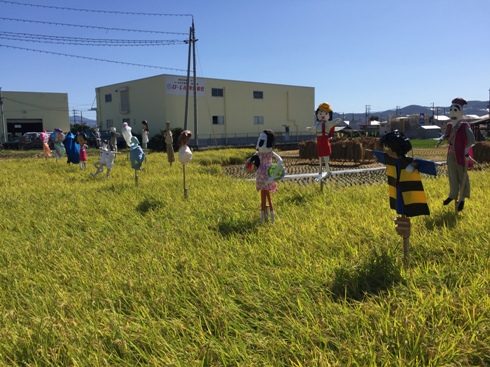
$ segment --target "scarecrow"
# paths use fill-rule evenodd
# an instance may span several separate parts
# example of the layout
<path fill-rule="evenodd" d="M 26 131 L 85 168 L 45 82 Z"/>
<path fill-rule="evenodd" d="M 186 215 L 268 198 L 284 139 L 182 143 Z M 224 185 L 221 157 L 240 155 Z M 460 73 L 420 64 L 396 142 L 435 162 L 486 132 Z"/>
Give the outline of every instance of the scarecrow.
<path fill-rule="evenodd" d="M 147 145 L 149 140 L 149 133 L 148 122 L 145 120 L 143 120 L 141 124 L 142 124 L 142 145 L 143 149 L 147 149 Z"/>
<path fill-rule="evenodd" d="M 271 222 L 274 223 L 275 219 L 275 214 L 273 204 L 271 199 L 270 192 L 277 192 L 277 181 L 283 178 L 286 172 L 284 167 L 282 158 L 273 151 L 275 140 L 275 136 L 273 130 L 265 130 L 259 135 L 256 147 L 257 152 L 245 162 L 245 167 L 250 171 L 256 168 L 256 190 L 261 192 L 261 216 L 260 223 L 263 223 L 266 219 L 266 200 L 269 203 L 270 217 Z M 276 165 L 272 163 L 274 157 L 277 161 Z"/>
<path fill-rule="evenodd" d="M 64 143 L 66 151 L 67 157 L 67 161 L 68 165 L 70 163 L 79 164 L 80 160 L 80 146 L 76 140 L 74 134 L 70 131 L 66 136 Z"/>
<path fill-rule="evenodd" d="M 122 135 L 126 143 L 126 146 L 129 148 L 131 145 L 132 129 L 128 124 L 127 122 L 124 122 L 121 129 L 122 133 Z"/>
<path fill-rule="evenodd" d="M 131 139 L 130 152 L 129 156 L 131 165 L 133 169 L 142 171 L 141 167 L 145 159 L 145 154 L 143 150 L 139 144 L 139 140 L 136 136 L 132 136 Z"/>
<path fill-rule="evenodd" d="M 116 153 L 111 146 L 107 144 L 107 141 L 104 141 L 100 149 L 101 150 L 100 157 L 98 162 L 94 163 L 94 165 L 97 169 L 95 173 L 89 173 L 94 177 L 103 172 L 104 166 L 107 168 L 106 179 L 110 179 L 110 173 L 113 166 Z"/>
<path fill-rule="evenodd" d="M 77 136 L 77 141 L 79 145 L 79 155 L 80 169 L 85 169 L 86 167 L 87 154 L 88 144 L 88 139 L 86 134 L 84 133 L 79 133 Z"/>
<path fill-rule="evenodd" d="M 386 165 L 386 171 L 389 188 L 389 196 L 390 208 L 396 211 L 399 216 L 395 221 L 397 233 L 404 239 L 404 244 L 405 264 L 408 265 L 409 242 L 410 232 L 410 217 L 425 215 L 430 215 L 430 212 L 421 179 L 420 173 L 432 175 L 436 176 L 436 167 L 434 162 L 420 159 L 415 159 L 411 158 L 406 155 L 412 148 L 410 141 L 403 133 L 396 130 L 386 134 L 381 138 L 380 143 L 383 148 L 388 148 L 389 152 L 371 150 L 377 161 Z"/>
<path fill-rule="evenodd" d="M 43 131 L 45 132 L 40 133 L 39 138 L 42 141 L 43 145 L 43 150 L 45 159 L 46 159 L 52 156 L 51 150 L 49 146 L 49 141 L 50 137 L 46 130 Z"/>
<path fill-rule="evenodd" d="M 54 154 L 56 159 L 61 159 L 65 154 L 65 148 L 63 142 L 65 138 L 65 136 L 60 128 L 55 128 L 53 132 L 51 133 L 50 138 L 53 142 L 55 150 L 55 154 Z"/>
<path fill-rule="evenodd" d="M 319 159 L 319 176 L 314 180 L 318 181 L 331 174 L 329 166 L 329 161 L 331 153 L 331 145 L 329 140 L 333 135 L 335 130 L 335 126 L 340 122 L 339 118 L 332 120 L 333 116 L 333 111 L 329 103 L 323 102 L 318 107 L 315 113 L 316 119 L 315 125 L 318 155 Z M 322 166 L 322 159 L 325 166 L 325 172 L 323 172 Z"/>
<path fill-rule="evenodd" d="M 465 198 L 470 198 L 470 184 L 467 172 L 468 167 L 472 167 L 472 148 L 475 143 L 475 138 L 469 124 L 463 121 L 463 106 L 468 103 L 462 98 L 454 98 L 450 110 L 450 121 L 447 126 L 446 133 L 438 140 L 437 146 L 444 140 L 448 140 L 447 163 L 449 183 L 449 196 L 443 201 L 443 205 L 447 205 L 454 200 L 456 213 L 464 209 Z"/>
<path fill-rule="evenodd" d="M 110 130 L 110 150 L 117 152 L 117 136 L 118 138 L 121 134 L 116 131 L 116 127 L 114 126 L 112 126 Z"/>
<path fill-rule="evenodd" d="M 167 120 L 166 125 L 166 130 L 164 131 L 164 135 L 166 147 L 166 151 L 168 160 L 171 166 L 175 160 L 173 146 L 173 136 L 172 132 L 170 128 L 170 124 Z"/>

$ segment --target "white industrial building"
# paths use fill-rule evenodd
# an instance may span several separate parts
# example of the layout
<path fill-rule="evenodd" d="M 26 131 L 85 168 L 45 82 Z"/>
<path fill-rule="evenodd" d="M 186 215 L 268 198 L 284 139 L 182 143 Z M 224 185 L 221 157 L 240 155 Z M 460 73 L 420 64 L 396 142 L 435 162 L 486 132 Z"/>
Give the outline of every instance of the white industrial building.
<path fill-rule="evenodd" d="M 284 85 L 205 78 L 196 78 L 195 97 L 193 77 L 189 81 L 190 88 L 187 99 L 187 76 L 182 76 L 165 74 L 142 79 L 122 82 L 96 88 L 97 114 L 97 123 L 102 130 L 115 126 L 119 132 L 123 122 L 127 122 L 132 128 L 135 134 L 141 133 L 141 121 L 148 121 L 150 137 L 164 129 L 168 120 L 172 128 L 187 128 L 193 132 L 193 140 L 190 145 L 198 146 L 247 144 L 256 140 L 260 132 L 266 129 L 272 129 L 276 134 L 278 141 L 297 141 L 304 138 L 311 138 L 311 133 L 306 130 L 306 126 L 311 126 L 314 120 L 314 87 Z M 187 100 L 187 126 L 185 126 L 186 111 Z"/>
<path fill-rule="evenodd" d="M 70 127 L 69 117 L 68 94 L 64 93 L 24 92 L 2 91 L 2 109 L 3 115 L 2 117 L 4 125 L 1 132 L 2 142 L 15 140 L 27 132 L 53 131 L 55 127 L 65 131 L 69 131 Z"/>

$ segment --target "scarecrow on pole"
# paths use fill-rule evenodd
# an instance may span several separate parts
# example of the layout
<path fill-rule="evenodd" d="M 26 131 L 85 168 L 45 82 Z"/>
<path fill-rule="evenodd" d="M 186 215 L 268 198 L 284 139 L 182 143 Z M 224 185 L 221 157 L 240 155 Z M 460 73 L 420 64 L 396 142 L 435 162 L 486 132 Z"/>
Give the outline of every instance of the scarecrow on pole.
<path fill-rule="evenodd" d="M 333 121 L 333 111 L 331 107 L 326 101 L 320 104 L 315 112 L 316 119 L 315 126 L 317 146 L 319 161 L 319 174 L 315 181 L 320 181 L 324 178 L 330 176 L 329 160 L 331 153 L 331 145 L 329 139 L 334 135 L 335 127 L 340 121 L 339 117 Z M 325 167 L 325 173 L 323 170 L 323 164 Z M 306 128 L 311 130 L 311 127 Z"/>
<path fill-rule="evenodd" d="M 191 131 L 185 130 L 180 133 L 178 140 L 179 148 L 178 154 L 178 158 L 182 165 L 183 169 L 183 174 L 184 194 L 184 198 L 187 198 L 188 194 L 188 189 L 186 186 L 186 174 L 185 170 L 186 166 L 192 158 L 192 152 L 187 145 L 190 142 L 192 135 Z"/>
<path fill-rule="evenodd" d="M 420 159 L 414 159 L 407 156 L 407 154 L 412 148 L 410 141 L 403 133 L 397 130 L 393 131 L 384 135 L 380 141 L 382 147 L 388 149 L 388 152 L 373 150 L 371 151 L 374 155 L 377 161 L 386 165 L 386 171 L 389 188 L 389 196 L 390 208 L 396 211 L 399 216 L 394 220 L 396 225 L 395 229 L 399 235 L 403 238 L 404 244 L 404 263 L 407 267 L 409 263 L 409 251 L 410 245 L 409 240 L 411 228 L 410 221 L 410 217 L 425 215 L 430 215 L 430 213 L 421 179 L 420 173 L 432 175 L 436 176 L 436 167 L 434 162 Z"/>

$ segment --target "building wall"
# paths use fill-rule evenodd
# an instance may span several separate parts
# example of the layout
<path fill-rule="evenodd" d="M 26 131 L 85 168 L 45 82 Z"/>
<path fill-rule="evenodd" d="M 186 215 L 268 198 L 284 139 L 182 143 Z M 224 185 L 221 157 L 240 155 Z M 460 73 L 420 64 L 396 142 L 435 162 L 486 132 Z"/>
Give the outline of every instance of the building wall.
<path fill-rule="evenodd" d="M 200 143 L 210 139 L 251 135 L 256 138 L 263 129 L 270 129 L 281 135 L 285 133 L 285 125 L 289 127 L 290 134 L 298 134 L 306 131 L 306 126 L 311 126 L 314 120 L 314 87 L 294 86 L 204 78 L 196 78 L 198 137 Z M 149 121 L 150 137 L 164 129 L 166 121 L 170 121 L 170 126 L 184 128 L 186 92 L 186 76 L 160 75 L 158 76 L 100 87 L 96 89 L 98 112 L 98 122 L 102 129 L 107 129 L 107 120 L 112 120 L 115 127 L 120 130 L 124 119 L 129 122 L 135 133 L 141 133 L 141 120 Z M 192 89 L 189 93 L 187 124 L 187 128 L 195 134 L 194 117 L 194 95 Z M 121 113 L 121 93 L 115 91 L 126 87 L 130 103 L 129 113 Z M 212 88 L 222 90 L 222 96 L 212 96 Z M 263 118 L 263 124 L 254 124 L 254 115 Z M 213 124 L 213 115 L 218 120 L 224 119 L 224 124 Z M 105 94 L 112 94 L 112 102 L 105 102 Z M 254 98 L 254 91 L 262 93 L 263 99 Z M 190 82 L 193 88 L 193 78 Z"/>
<path fill-rule="evenodd" d="M 9 138 L 17 137 L 21 136 L 24 132 L 37 132 L 45 130 L 52 131 L 56 128 L 60 128 L 64 131 L 70 131 L 68 96 L 67 93 L 51 93 L 29 92 L 14 92 L 6 91 L 2 92 L 4 116 L 5 121 Z"/>

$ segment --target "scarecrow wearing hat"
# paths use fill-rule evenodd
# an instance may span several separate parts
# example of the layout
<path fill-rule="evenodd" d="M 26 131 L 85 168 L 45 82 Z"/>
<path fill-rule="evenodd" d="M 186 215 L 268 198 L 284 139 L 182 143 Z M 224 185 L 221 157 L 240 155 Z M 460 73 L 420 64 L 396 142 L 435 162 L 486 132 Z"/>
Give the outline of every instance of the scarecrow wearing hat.
<path fill-rule="evenodd" d="M 268 200 L 269 206 L 271 223 L 274 223 L 275 219 L 275 213 L 270 194 L 270 192 L 277 192 L 277 180 L 282 179 L 285 175 L 286 171 L 283 165 L 283 160 L 278 154 L 273 151 L 275 140 L 275 136 L 273 130 L 265 130 L 259 135 L 256 147 L 256 153 L 246 161 L 244 167 L 250 171 L 256 168 L 256 190 L 261 192 L 261 216 L 260 223 L 263 223 L 266 219 L 266 205 Z M 272 163 L 274 157 L 277 161 L 276 165 Z"/>
<path fill-rule="evenodd" d="M 465 198 L 470 198 L 470 184 L 467 172 L 467 168 L 472 166 L 471 156 L 472 154 L 472 146 L 475 145 L 475 138 L 470 126 L 467 122 L 462 121 L 463 115 L 463 106 L 468 103 L 462 98 L 454 98 L 450 110 L 450 121 L 447 126 L 445 134 L 438 140 L 437 146 L 444 140 L 448 140 L 447 160 L 448 176 L 450 189 L 448 197 L 443 201 L 443 205 L 448 205 L 451 201 L 456 200 L 455 205 L 456 212 L 463 210 L 464 206 Z"/>
<path fill-rule="evenodd" d="M 333 135 L 335 126 L 340 122 L 339 118 L 332 120 L 333 116 L 333 111 L 329 103 L 323 102 L 318 107 L 315 113 L 316 117 L 316 121 L 315 123 L 317 146 L 319 161 L 319 176 L 314 180 L 318 181 L 331 174 L 329 167 L 329 158 L 331 154 L 331 145 L 329 140 Z M 322 165 L 322 159 L 325 166 L 325 172 L 323 172 Z"/>

